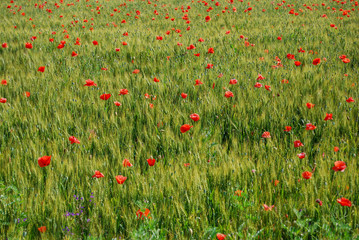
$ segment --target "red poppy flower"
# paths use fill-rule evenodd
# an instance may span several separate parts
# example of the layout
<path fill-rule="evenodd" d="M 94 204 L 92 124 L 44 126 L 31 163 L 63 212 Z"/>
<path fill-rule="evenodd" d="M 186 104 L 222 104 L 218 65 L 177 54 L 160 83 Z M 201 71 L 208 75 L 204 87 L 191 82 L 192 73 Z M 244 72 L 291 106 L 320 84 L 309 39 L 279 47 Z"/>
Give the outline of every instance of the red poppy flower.
<path fill-rule="evenodd" d="M 80 141 L 76 138 L 77 137 L 71 136 L 70 135 L 69 140 L 71 143 L 72 144 L 76 143 L 79 144 L 80 144 Z"/>
<path fill-rule="evenodd" d="M 345 58 L 341 61 L 344 63 L 349 63 L 350 61 L 350 59 L 346 58 Z"/>
<path fill-rule="evenodd" d="M 287 58 L 290 59 L 291 59 L 295 60 L 295 56 L 292 54 L 287 54 Z"/>
<path fill-rule="evenodd" d="M 195 85 L 196 86 L 203 84 L 204 83 L 199 80 L 201 79 L 196 79 L 195 82 L 196 82 Z"/>
<path fill-rule="evenodd" d="M 41 233 L 45 233 L 46 231 L 46 226 L 42 226 L 38 228 L 38 231 Z"/>
<path fill-rule="evenodd" d="M 265 132 L 262 134 L 262 138 L 271 138 L 270 133 L 271 132 Z"/>
<path fill-rule="evenodd" d="M 209 48 L 208 51 L 208 53 L 213 54 L 214 53 L 214 49 L 213 48 Z"/>
<path fill-rule="evenodd" d="M 301 64 L 301 62 L 300 61 L 296 61 L 293 63 L 297 66 L 300 66 Z"/>
<path fill-rule="evenodd" d="M 7 80 L 2 80 L 1 83 L 1 85 L 7 85 Z"/>
<path fill-rule="evenodd" d="M 238 81 L 235 79 L 231 79 L 229 83 L 230 85 L 234 85 L 237 84 Z"/>
<path fill-rule="evenodd" d="M 133 166 L 128 159 L 124 159 L 123 162 L 123 166 L 126 167 L 132 167 Z"/>
<path fill-rule="evenodd" d="M 195 122 L 200 120 L 200 118 L 198 114 L 194 113 L 195 114 L 191 114 L 190 117 L 194 122 L 195 120 Z"/>
<path fill-rule="evenodd" d="M 264 77 L 260 74 L 258 74 L 257 81 L 264 80 L 266 78 Z"/>
<path fill-rule="evenodd" d="M 338 152 L 339 151 L 339 147 L 334 147 L 334 152 Z"/>
<path fill-rule="evenodd" d="M 62 43 L 57 46 L 58 49 L 62 49 L 65 45 L 66 44 L 62 44 Z"/>
<path fill-rule="evenodd" d="M 269 91 L 271 91 L 271 87 L 269 85 L 265 85 L 265 89 Z"/>
<path fill-rule="evenodd" d="M 290 126 L 285 126 L 285 127 L 284 131 L 289 132 L 291 131 L 292 127 Z"/>
<path fill-rule="evenodd" d="M 197 48 L 192 44 L 188 47 L 186 48 L 189 50 L 191 50 Z"/>
<path fill-rule="evenodd" d="M 321 61 L 321 59 L 319 58 L 315 58 L 313 61 L 313 65 L 318 65 Z"/>
<path fill-rule="evenodd" d="M 240 196 L 241 198 L 241 194 L 244 192 L 240 190 L 236 190 L 234 194 L 236 196 Z"/>
<path fill-rule="evenodd" d="M 120 94 L 118 95 L 125 95 L 129 94 L 129 91 L 126 89 L 120 89 Z"/>
<path fill-rule="evenodd" d="M 337 199 L 337 201 L 340 205 L 344 206 L 351 207 L 352 205 L 351 201 L 345 198 L 339 198 L 341 199 Z"/>
<path fill-rule="evenodd" d="M 326 117 L 324 119 L 325 121 L 329 120 L 333 120 L 332 115 L 333 114 L 330 114 L 326 113 Z"/>
<path fill-rule="evenodd" d="M 30 92 L 25 92 L 25 96 L 28 97 L 30 97 Z"/>
<path fill-rule="evenodd" d="M 209 69 L 213 68 L 213 64 L 207 64 L 206 69 Z"/>
<path fill-rule="evenodd" d="M 91 177 L 93 178 L 97 177 L 95 178 L 101 178 L 105 176 L 101 173 L 101 172 L 96 170 L 94 175 Z"/>
<path fill-rule="evenodd" d="M 280 37 L 281 36 L 277 37 L 277 40 L 281 41 L 283 39 Z"/>
<path fill-rule="evenodd" d="M 306 171 L 302 173 L 302 177 L 305 179 L 310 179 L 312 177 L 312 173 L 308 171 Z"/>
<path fill-rule="evenodd" d="M 123 184 L 127 179 L 128 178 L 121 175 L 119 175 L 115 177 L 117 182 L 119 183 L 117 184 Z"/>
<path fill-rule="evenodd" d="M 230 91 L 226 91 L 224 96 L 227 98 L 233 97 L 234 96 L 232 92 Z"/>
<path fill-rule="evenodd" d="M 206 16 L 205 19 L 206 22 L 209 22 L 211 20 L 210 16 Z"/>
<path fill-rule="evenodd" d="M 79 55 L 77 53 L 73 51 L 71 55 L 73 56 L 71 57 L 75 57 Z"/>
<path fill-rule="evenodd" d="M 147 216 L 150 214 L 150 210 L 147 208 L 146 208 L 144 213 L 145 217 L 150 218 L 152 217 Z"/>
<path fill-rule="evenodd" d="M 303 152 L 296 155 L 301 159 L 305 158 L 306 154 Z"/>
<path fill-rule="evenodd" d="M 40 66 L 38 69 L 38 71 L 43 72 L 45 71 L 45 66 Z"/>
<path fill-rule="evenodd" d="M 280 181 L 279 180 L 275 180 L 274 183 L 275 187 L 276 186 L 278 185 Z"/>
<path fill-rule="evenodd" d="M 100 97 L 100 99 L 104 100 L 108 100 L 111 96 L 111 94 L 102 94 Z"/>
<path fill-rule="evenodd" d="M 146 208 L 145 211 L 146 212 L 142 212 L 140 208 L 136 213 L 136 215 L 139 221 L 140 218 L 141 220 L 143 216 L 144 216 L 148 218 L 152 218 L 149 216 L 150 210 Z"/>
<path fill-rule="evenodd" d="M 25 46 L 26 48 L 31 49 L 33 48 L 33 45 L 30 43 L 26 43 Z"/>
<path fill-rule="evenodd" d="M 180 129 L 181 133 L 184 133 L 190 130 L 193 126 L 187 125 L 189 124 L 185 124 L 181 126 Z"/>
<path fill-rule="evenodd" d="M 90 79 L 88 79 L 87 81 L 86 79 L 86 84 L 82 86 L 97 86 L 97 84 L 95 82 Z"/>
<path fill-rule="evenodd" d="M 3 43 L 2 46 L 2 48 L 8 48 L 8 44 L 7 43 Z"/>
<path fill-rule="evenodd" d="M 344 172 L 344 171 L 346 168 L 346 163 L 343 161 L 337 161 L 333 164 L 336 165 L 332 168 L 335 172 L 340 171 L 340 172 Z"/>
<path fill-rule="evenodd" d="M 314 107 L 315 105 L 316 104 L 308 103 L 306 105 L 308 109 L 310 109 Z"/>
<path fill-rule="evenodd" d="M 342 60 L 346 58 L 348 56 L 344 55 L 342 55 L 338 57 Z"/>
<path fill-rule="evenodd" d="M 300 140 L 296 140 L 295 142 L 294 140 L 294 147 L 297 148 L 303 146 L 304 146 L 302 142 Z"/>
<path fill-rule="evenodd" d="M 135 74 L 137 74 L 141 71 L 139 69 L 135 69 L 132 73 Z"/>
<path fill-rule="evenodd" d="M 147 158 L 147 161 L 149 165 L 150 166 L 154 166 L 154 165 L 156 161 L 157 160 L 153 159 L 149 158 L 148 160 Z"/>
<path fill-rule="evenodd" d="M 217 240 L 224 240 L 226 237 L 227 236 L 221 233 L 218 233 L 216 234 Z"/>
<path fill-rule="evenodd" d="M 320 199 L 316 199 L 316 201 L 321 207 L 322 205 L 322 201 Z"/>
<path fill-rule="evenodd" d="M 40 167 L 45 167 L 49 165 L 51 161 L 51 156 L 45 156 L 38 158 L 38 163 Z"/>
<path fill-rule="evenodd" d="M 94 44 L 92 45 L 96 45 L 94 46 L 98 45 L 98 42 L 96 40 L 92 42 Z"/>
<path fill-rule="evenodd" d="M 350 97 L 345 101 L 349 103 L 354 102 L 354 99 L 351 97 Z"/>
<path fill-rule="evenodd" d="M 121 103 L 117 101 L 116 101 L 113 103 L 117 106 L 121 106 Z"/>
<path fill-rule="evenodd" d="M 306 130 L 312 130 L 316 129 L 316 126 L 312 125 L 314 124 L 309 123 L 307 124 L 306 125 Z"/>
<path fill-rule="evenodd" d="M 256 88 L 261 88 L 263 85 L 261 83 L 257 82 L 254 86 Z"/>
<path fill-rule="evenodd" d="M 187 98 L 188 94 L 184 93 L 181 93 L 181 96 L 183 99 Z"/>
<path fill-rule="evenodd" d="M 275 207 L 273 206 L 275 205 L 269 206 L 265 204 L 263 204 L 264 210 L 267 211 L 273 211 L 271 210 Z"/>

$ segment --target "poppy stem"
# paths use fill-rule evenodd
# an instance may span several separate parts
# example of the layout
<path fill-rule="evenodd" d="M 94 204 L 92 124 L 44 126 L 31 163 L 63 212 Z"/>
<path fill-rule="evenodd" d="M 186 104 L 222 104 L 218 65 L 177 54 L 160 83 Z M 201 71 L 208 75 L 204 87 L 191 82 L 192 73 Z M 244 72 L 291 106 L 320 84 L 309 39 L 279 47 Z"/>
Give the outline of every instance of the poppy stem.
<path fill-rule="evenodd" d="M 314 163 L 314 167 L 312 171 L 313 174 L 316 168 L 316 163 Z"/>

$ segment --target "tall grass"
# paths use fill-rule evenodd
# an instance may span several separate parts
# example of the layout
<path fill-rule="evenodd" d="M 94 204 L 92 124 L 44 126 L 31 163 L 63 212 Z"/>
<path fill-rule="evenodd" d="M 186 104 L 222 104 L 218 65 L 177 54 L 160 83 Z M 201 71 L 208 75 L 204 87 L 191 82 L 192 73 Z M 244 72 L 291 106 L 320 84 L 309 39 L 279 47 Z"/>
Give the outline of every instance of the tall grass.
<path fill-rule="evenodd" d="M 7 79 L 8 85 L 0 85 L 0 97 L 7 98 L 7 102 L 0 105 L 0 179 L 7 186 L 15 186 L 21 194 L 22 203 L 16 204 L 16 212 L 6 217 L 7 226 L 1 225 L 1 237 L 12 239 L 52 239 L 81 238 L 108 239 L 121 237 L 125 239 L 214 239 L 216 233 L 224 233 L 230 239 L 358 239 L 359 166 L 357 160 L 359 142 L 358 79 L 358 7 L 348 1 L 343 5 L 328 1 L 308 9 L 299 1 L 290 1 L 279 7 L 269 1 L 251 1 L 252 11 L 244 13 L 249 4 L 238 1 L 232 4 L 222 0 L 217 8 L 211 0 L 206 7 L 203 2 L 159 1 L 127 1 L 124 8 L 119 1 L 80 1 L 68 6 L 72 1 L 65 0 L 58 9 L 49 0 L 42 10 L 34 7 L 35 1 L 2 2 L 0 10 L 0 42 L 6 42 L 10 47 L 0 49 L 0 79 Z M 86 224 L 81 217 L 66 217 L 66 212 L 75 212 L 77 204 L 72 195 L 84 197 Z M 43 155 L 52 155 L 51 165 L 40 169 L 37 159 Z M 254 88 L 258 74 L 263 74 L 262 85 L 271 85 L 271 91 Z M 335 172 L 331 169 L 338 160 L 345 161 L 347 167 L 344 172 Z M 136 211 L 150 209 L 150 219 L 137 220 Z M 343 207 L 335 201 L 342 197 L 352 200 L 353 207 Z M 188 13 L 190 24 L 183 20 L 182 7 L 192 6 Z M 302 172 L 311 171 L 316 166 L 313 176 L 309 181 L 302 178 Z M 298 67 L 286 55 L 292 53 L 303 64 Z M 120 186 L 114 178 L 119 174 L 129 178 Z M 182 134 L 179 129 L 184 124 L 194 125 L 190 131 Z M 98 87 L 83 87 L 87 79 L 94 80 Z M 26 213 L 26 224 L 18 224 L 19 213 Z M 201 119 L 195 123 L 188 117 L 192 113 L 198 113 Z M 276 55 L 282 60 L 283 67 L 274 69 Z M 70 145 L 69 136 L 76 136 L 82 143 Z M 125 169 L 121 163 L 126 157 L 134 166 Z M 112 93 L 111 99 L 104 101 L 99 98 L 102 93 Z M 308 122 L 318 127 L 311 132 L 304 129 Z M 96 170 L 102 171 L 104 178 L 91 178 Z M 275 205 L 272 211 L 264 211 L 262 204 Z M 352 61 L 345 64 L 338 57 L 344 54 Z M 325 113 L 333 113 L 333 121 L 324 121 Z M 343 18 L 341 9 L 356 9 Z M 129 95 L 119 96 L 119 89 L 129 89 Z M 234 98 L 224 98 L 226 90 L 233 91 Z M 263 131 L 270 131 L 271 139 L 261 138 Z M 304 147 L 294 148 L 295 139 L 303 142 Z M 156 164 L 150 168 L 147 158 L 156 158 Z M 320 65 L 312 65 L 313 58 L 322 58 Z M 61 40 L 67 41 L 63 49 L 56 49 Z M 32 42 L 34 49 L 25 49 L 25 42 Z M 306 107 L 307 101 L 316 104 L 312 110 Z M 92 192 L 95 205 L 87 205 Z M 239 80 L 236 85 L 228 85 L 231 78 Z M 299 16 L 287 14 L 293 7 Z M 307 153 L 303 160 L 296 156 L 301 152 Z M 42 226 L 48 227 L 44 234 L 37 230 Z M 195 79 L 200 79 L 204 85 L 195 86 Z M 242 35 L 253 45 L 246 47 Z M 293 126 L 290 132 L 284 132 L 285 126 Z M 36 71 L 41 66 L 45 66 L 45 73 Z M 1 209 L 10 209 L 5 200 Z M 205 69 L 208 63 L 215 65 L 212 69 Z M 181 98 L 181 92 L 189 94 L 186 99 Z M 207 53 L 210 47 L 214 47 L 214 54 Z M 78 52 L 78 57 L 71 57 L 72 51 Z M 23 95 L 26 90 L 32 95 L 28 98 Z M 237 190 L 243 191 L 240 197 L 234 194 Z M 153 81 L 154 76 L 161 80 L 158 84 Z M 354 103 L 344 101 L 353 96 Z M 297 53 L 300 46 L 307 52 Z M 121 106 L 114 106 L 113 101 L 121 102 Z M 206 15 L 211 16 L 211 21 L 205 22 Z M 186 50 L 191 43 L 196 49 Z M 156 36 L 164 36 L 162 41 L 156 40 Z M 81 45 L 73 45 L 79 37 Z M 95 40 L 99 42 L 98 47 L 91 44 Z M 23 8 L 18 13 L 15 4 Z M 142 11 L 136 20 L 136 10 Z M 227 5 L 229 12 L 221 13 Z M 51 15 L 44 9 L 53 9 Z M 206 12 L 210 5 L 215 9 Z M 330 28 L 332 22 L 338 29 Z M 333 152 L 336 145 L 341 150 Z M 172 28 L 182 30 L 178 34 Z M 113 12 L 114 7 L 122 12 Z M 281 83 L 286 78 L 290 83 Z M 335 12 L 327 6 L 337 8 Z M 140 73 L 132 74 L 138 68 Z M 152 98 L 145 98 L 147 92 Z M 316 203 L 319 198 L 323 205 Z"/>

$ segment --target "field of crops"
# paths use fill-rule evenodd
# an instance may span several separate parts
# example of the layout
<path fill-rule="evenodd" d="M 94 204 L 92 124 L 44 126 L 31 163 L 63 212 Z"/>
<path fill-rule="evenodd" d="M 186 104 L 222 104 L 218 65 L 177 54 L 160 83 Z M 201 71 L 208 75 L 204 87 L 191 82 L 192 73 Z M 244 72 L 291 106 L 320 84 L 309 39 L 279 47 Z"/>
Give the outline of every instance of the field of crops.
<path fill-rule="evenodd" d="M 61 0 L 57 1 L 27 0 L 3 0 L 0 7 L 0 239 L 291 239 L 359 239 L 359 161 L 359 87 L 359 7 L 357 1 L 314 0 L 310 1 L 223 0 L 191 1 L 169 0 Z"/>

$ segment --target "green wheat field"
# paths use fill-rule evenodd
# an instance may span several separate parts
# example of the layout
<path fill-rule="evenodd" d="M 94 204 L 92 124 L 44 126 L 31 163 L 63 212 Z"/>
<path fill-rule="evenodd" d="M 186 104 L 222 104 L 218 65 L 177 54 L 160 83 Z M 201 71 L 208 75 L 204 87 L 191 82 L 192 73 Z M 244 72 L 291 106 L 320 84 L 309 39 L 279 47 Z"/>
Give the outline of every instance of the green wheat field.
<path fill-rule="evenodd" d="M 359 87 L 359 7 L 357 1 L 315 0 L 311 1 L 219 0 L 195 1 L 169 0 L 47 0 L 3 0 L 0 7 L 0 239 L 219 239 L 359 239 L 359 161 Z"/>

